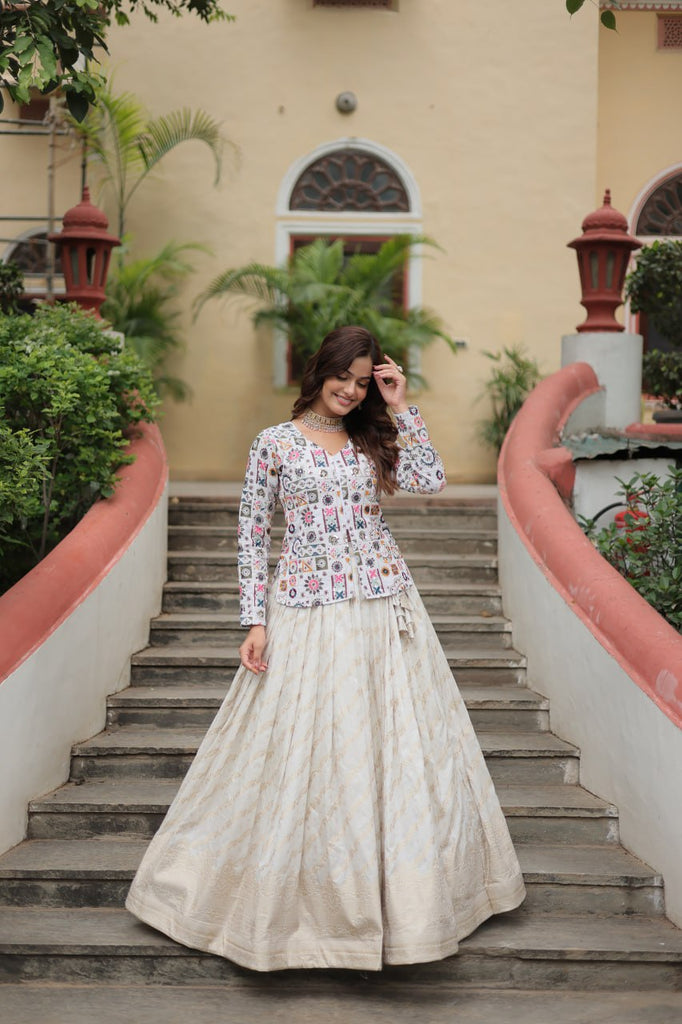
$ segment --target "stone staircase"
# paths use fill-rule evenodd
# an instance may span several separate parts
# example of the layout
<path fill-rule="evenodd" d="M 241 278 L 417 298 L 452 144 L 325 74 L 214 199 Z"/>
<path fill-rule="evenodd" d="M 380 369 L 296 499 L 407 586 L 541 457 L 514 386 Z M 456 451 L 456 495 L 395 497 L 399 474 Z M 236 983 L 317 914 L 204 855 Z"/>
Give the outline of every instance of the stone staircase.
<path fill-rule="evenodd" d="M 340 1020 L 338 999 L 361 1020 L 446 1020 L 507 1022 L 615 1020 L 658 1024 L 682 1020 L 682 933 L 664 917 L 663 879 L 619 846 L 618 809 L 579 786 L 579 750 L 550 731 L 548 701 L 527 686 L 524 658 L 512 648 L 510 624 L 502 615 L 496 568 L 496 524 L 493 504 L 401 498 L 388 502 L 386 514 L 411 567 L 470 712 L 514 838 L 529 892 L 520 910 L 490 920 L 461 944 L 459 955 L 440 962 L 389 969 L 366 977 L 356 972 L 321 971 L 255 975 L 224 960 L 182 947 L 137 921 L 123 909 L 124 897 L 147 842 L 156 830 L 238 665 L 239 626 L 235 539 L 236 501 L 176 499 L 171 503 L 169 570 L 162 614 L 151 623 L 150 645 L 132 658 L 131 687 L 109 698 L 107 731 L 73 746 L 70 782 L 30 804 L 28 839 L 0 858 L 0 1006 L 8 1008 L 7 1024 L 85 1020 L 95 1007 L 100 1024 L 115 1020 L 216 1021 L 216 1007 L 235 1006 L 233 1021 L 291 1021 L 306 1006 L 304 1020 Z M 275 525 L 273 550 L 282 527 Z"/>

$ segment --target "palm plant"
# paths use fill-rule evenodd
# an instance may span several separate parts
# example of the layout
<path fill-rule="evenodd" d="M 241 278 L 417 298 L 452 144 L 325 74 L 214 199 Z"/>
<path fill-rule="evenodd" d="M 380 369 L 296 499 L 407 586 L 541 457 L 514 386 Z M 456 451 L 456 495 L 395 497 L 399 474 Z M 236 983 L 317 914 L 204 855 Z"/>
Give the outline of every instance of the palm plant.
<path fill-rule="evenodd" d="M 121 239 L 125 235 L 127 210 L 130 202 L 140 186 L 166 155 L 182 143 L 198 141 L 208 146 L 214 161 L 216 184 L 220 178 L 225 140 L 216 121 L 203 110 L 193 111 L 185 108 L 152 118 L 136 96 L 129 92 L 114 94 L 109 85 L 105 85 L 98 94 L 97 101 L 81 124 L 71 119 L 72 126 L 85 142 L 91 159 L 100 165 L 102 185 L 110 190 L 116 205 L 118 234 Z"/>
<path fill-rule="evenodd" d="M 100 313 L 114 329 L 124 334 L 126 344 L 134 349 L 152 371 L 157 392 L 161 396 L 169 396 L 177 400 L 190 398 L 191 390 L 185 382 L 166 371 L 165 364 L 168 356 L 184 347 L 177 327 L 180 314 L 172 305 L 182 283 L 195 269 L 185 256 L 189 251 L 208 251 L 197 243 L 168 243 L 154 256 L 122 263 L 110 273 L 107 283 L 107 296 Z"/>
<path fill-rule="evenodd" d="M 86 144 L 90 159 L 100 167 L 100 183 L 111 195 L 115 204 L 118 234 L 124 239 L 129 204 L 139 188 L 166 155 L 182 143 L 198 141 L 208 146 L 214 161 L 216 184 L 220 177 L 225 140 L 216 121 L 203 111 L 178 110 L 155 118 L 150 117 L 141 102 L 130 92 L 115 94 L 108 84 L 98 94 L 97 103 L 80 124 L 70 119 L 73 128 Z M 197 243 L 181 244 L 170 242 L 152 257 L 129 260 L 130 244 L 122 246 L 107 281 L 107 297 L 101 312 L 115 329 L 125 334 L 127 344 L 134 348 L 152 370 L 158 393 L 180 400 L 190 397 L 189 385 L 164 370 L 166 359 L 182 346 L 178 323 L 180 313 L 172 307 L 182 282 L 194 270 L 186 255 L 191 251 L 207 251 Z"/>
<path fill-rule="evenodd" d="M 388 355 L 403 361 L 410 350 L 423 348 L 437 338 L 443 339 L 454 352 L 457 347 L 437 316 L 420 307 L 405 309 L 392 292 L 396 276 L 405 266 L 415 246 L 436 244 L 427 238 L 404 235 L 391 238 L 374 254 L 360 253 L 346 257 L 342 240 L 318 239 L 294 252 L 287 266 L 277 267 L 254 262 L 240 268 L 225 271 L 214 279 L 195 302 L 197 314 L 208 299 L 236 296 L 254 299 L 260 304 L 252 318 L 254 325 L 270 324 L 287 333 L 295 352 L 304 359 L 315 352 L 324 336 L 332 329 L 350 323 L 358 323 L 370 330 Z M 413 371 L 410 376 L 412 383 L 424 383 L 420 375 Z"/>
<path fill-rule="evenodd" d="M 543 377 L 536 360 L 524 354 L 522 346 L 518 346 L 504 347 L 502 352 L 483 351 L 483 355 L 495 364 L 481 394 L 477 398 L 488 397 L 491 408 L 489 417 L 478 422 L 478 432 L 483 443 L 499 452 L 512 421 L 528 395 Z"/>

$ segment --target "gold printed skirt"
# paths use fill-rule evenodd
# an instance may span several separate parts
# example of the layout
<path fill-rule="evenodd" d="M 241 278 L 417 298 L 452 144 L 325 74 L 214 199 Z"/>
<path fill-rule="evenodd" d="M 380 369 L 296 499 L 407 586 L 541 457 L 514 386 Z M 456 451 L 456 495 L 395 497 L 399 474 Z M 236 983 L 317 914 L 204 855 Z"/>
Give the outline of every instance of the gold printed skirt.
<path fill-rule="evenodd" d="M 382 965 L 433 961 L 457 952 L 458 942 L 491 915 L 517 907 L 525 896 L 524 884 L 505 821 L 469 717 L 418 592 L 414 587 L 393 598 L 354 599 L 307 609 L 288 608 L 270 599 L 266 672 L 259 677 L 240 669 L 135 877 L 126 905 L 137 917 L 187 946 L 209 951 L 256 970 L 329 967 L 379 970 Z"/>

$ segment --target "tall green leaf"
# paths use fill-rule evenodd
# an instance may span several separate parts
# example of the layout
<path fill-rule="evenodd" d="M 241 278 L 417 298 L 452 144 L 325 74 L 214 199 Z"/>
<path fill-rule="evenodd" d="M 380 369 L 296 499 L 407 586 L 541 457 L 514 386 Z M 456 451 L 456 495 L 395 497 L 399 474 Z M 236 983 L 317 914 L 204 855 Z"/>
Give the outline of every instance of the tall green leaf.
<path fill-rule="evenodd" d="M 115 93 L 109 84 L 98 91 L 96 105 L 81 124 L 74 124 L 75 129 L 85 141 L 91 157 L 99 166 L 102 189 L 111 193 L 115 204 L 119 238 L 126 233 L 126 215 L 131 199 L 138 189 L 166 155 L 184 143 L 199 142 L 207 146 L 213 158 L 215 172 L 214 181 L 218 183 L 221 172 L 224 147 L 227 143 L 218 123 L 205 111 L 180 110 L 152 118 L 137 97 L 129 92 Z"/>
<path fill-rule="evenodd" d="M 136 352 L 152 372 L 158 395 L 181 400 L 189 398 L 192 392 L 186 383 L 168 372 L 166 364 L 171 354 L 182 350 L 183 342 L 180 332 L 180 312 L 174 304 L 183 283 L 195 268 L 187 256 L 193 252 L 206 252 L 206 248 L 196 243 L 168 243 L 155 255 L 124 263 L 114 268 L 107 282 L 107 296 L 100 312 L 114 329 L 124 334 L 126 346 Z"/>
<path fill-rule="evenodd" d="M 287 333 L 295 350 L 304 358 L 314 353 L 325 335 L 334 328 L 350 323 L 361 323 L 374 333 L 386 354 L 403 361 L 410 350 L 422 348 L 440 338 L 455 352 L 456 345 L 436 315 L 420 308 L 406 309 L 393 297 L 391 284 L 395 274 L 404 268 L 412 253 L 422 246 L 435 246 L 431 239 L 406 235 L 390 238 L 375 254 L 357 254 L 346 258 L 342 241 L 319 238 L 295 251 L 286 267 L 276 267 L 255 263 L 225 271 L 216 277 L 195 301 L 197 315 L 208 299 L 237 297 L 254 299 L 259 304 L 252 316 L 254 324 L 271 324 Z M 412 369 L 410 377 L 412 383 L 424 383 Z"/>

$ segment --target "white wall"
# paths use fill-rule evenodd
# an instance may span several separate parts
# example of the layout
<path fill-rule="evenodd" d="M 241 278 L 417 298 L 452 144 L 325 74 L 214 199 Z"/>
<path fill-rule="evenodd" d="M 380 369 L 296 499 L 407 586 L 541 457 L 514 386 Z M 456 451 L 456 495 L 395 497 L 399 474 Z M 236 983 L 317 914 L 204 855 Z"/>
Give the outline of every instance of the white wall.
<path fill-rule="evenodd" d="M 129 655 L 147 645 L 150 618 L 159 612 L 162 586 L 165 579 L 167 532 L 167 488 L 158 504 L 117 563 L 94 590 L 21 666 L 1 683 L 0 694 L 0 853 L 24 839 L 29 801 L 61 785 L 69 776 L 71 745 L 100 732 L 105 726 L 106 696 L 129 685 Z"/>
<path fill-rule="evenodd" d="M 509 520 L 501 501 L 499 505 L 499 564 L 505 614 L 512 618 L 514 646 L 528 657 L 528 684 L 551 699 L 550 719 L 552 731 L 581 749 L 581 784 L 595 794 L 614 803 L 619 808 L 622 844 L 664 876 L 667 915 L 682 927 L 682 731 L 651 701 L 576 615 L 533 559 Z"/>
<path fill-rule="evenodd" d="M 607 506 L 617 501 L 622 501 L 622 494 L 618 494 L 620 486 L 618 479 L 628 482 L 637 473 L 644 474 L 653 473 L 661 479 L 669 477 L 668 468 L 674 461 L 674 452 L 667 458 L 639 458 L 632 460 L 581 459 L 576 461 L 576 477 L 573 492 L 573 511 L 576 518 L 580 516 L 591 518 Z M 619 509 L 614 508 L 600 516 L 597 525 L 598 529 L 610 525 Z"/>
<path fill-rule="evenodd" d="M 600 385 L 604 388 L 603 426 L 614 428 L 624 428 L 641 419 L 642 335 L 622 332 L 586 332 L 562 337 L 561 349 L 561 366 L 577 362 L 587 362 L 594 369 Z"/>

